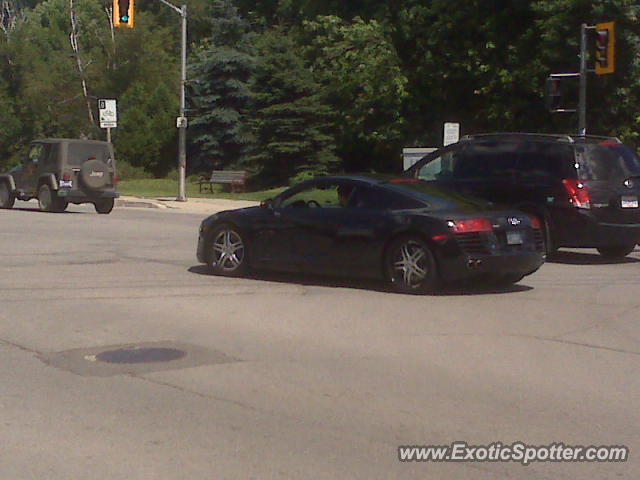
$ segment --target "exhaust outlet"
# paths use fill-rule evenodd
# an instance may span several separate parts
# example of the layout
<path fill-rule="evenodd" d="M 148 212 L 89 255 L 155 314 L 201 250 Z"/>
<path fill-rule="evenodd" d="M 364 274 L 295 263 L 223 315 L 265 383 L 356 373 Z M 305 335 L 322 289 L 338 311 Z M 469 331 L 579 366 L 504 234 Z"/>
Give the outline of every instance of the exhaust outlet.
<path fill-rule="evenodd" d="M 475 269 L 479 268 L 482 264 L 482 260 L 478 259 L 469 259 L 467 263 L 467 268 L 471 269 Z"/>

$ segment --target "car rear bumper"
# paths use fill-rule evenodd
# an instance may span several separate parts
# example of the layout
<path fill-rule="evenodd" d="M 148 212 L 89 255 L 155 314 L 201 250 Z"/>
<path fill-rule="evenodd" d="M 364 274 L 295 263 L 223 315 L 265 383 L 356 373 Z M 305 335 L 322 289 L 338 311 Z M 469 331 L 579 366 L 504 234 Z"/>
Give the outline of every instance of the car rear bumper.
<path fill-rule="evenodd" d="M 70 202 L 92 202 L 96 200 L 110 198 L 118 198 L 119 194 L 113 190 L 101 191 L 97 191 L 89 193 L 85 192 L 81 190 L 74 190 L 66 189 L 62 188 L 57 191 L 57 196 L 66 199 Z"/>
<path fill-rule="evenodd" d="M 446 282 L 470 279 L 477 277 L 499 277 L 507 275 L 527 275 L 532 273 L 539 269 L 544 262 L 544 255 L 539 252 L 527 252 L 525 253 L 499 255 L 464 255 L 455 259 L 441 260 L 440 265 L 441 278 Z"/>
<path fill-rule="evenodd" d="M 583 248 L 594 248 L 599 247 L 632 245 L 640 242 L 640 221 L 636 223 L 620 224 L 600 221 L 594 213 L 588 210 L 578 210 L 574 215 L 568 216 L 563 216 L 565 221 L 557 225 L 561 238 L 557 239 L 558 246 L 564 247 Z"/>

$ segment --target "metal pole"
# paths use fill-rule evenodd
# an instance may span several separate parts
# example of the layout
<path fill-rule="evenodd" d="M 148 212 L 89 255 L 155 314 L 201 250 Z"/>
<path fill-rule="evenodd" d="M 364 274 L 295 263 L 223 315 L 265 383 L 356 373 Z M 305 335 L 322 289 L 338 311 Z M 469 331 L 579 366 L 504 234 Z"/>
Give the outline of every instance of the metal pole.
<path fill-rule="evenodd" d="M 111 143 L 111 128 L 109 127 L 107 127 L 107 142 Z"/>
<path fill-rule="evenodd" d="M 185 121 L 186 115 L 185 93 L 186 77 L 186 59 L 187 37 L 187 5 L 182 5 L 181 13 L 182 25 L 181 52 L 181 71 L 180 94 L 180 115 L 182 122 L 179 128 L 179 145 L 178 162 L 179 192 L 176 201 L 187 201 L 185 188 L 186 166 L 186 130 L 187 126 Z"/>
<path fill-rule="evenodd" d="M 586 104 L 587 82 L 587 77 L 588 73 L 587 68 L 587 24 L 582 23 L 581 28 L 580 57 L 580 78 L 579 85 L 578 128 L 578 133 L 582 136 L 586 135 Z"/>

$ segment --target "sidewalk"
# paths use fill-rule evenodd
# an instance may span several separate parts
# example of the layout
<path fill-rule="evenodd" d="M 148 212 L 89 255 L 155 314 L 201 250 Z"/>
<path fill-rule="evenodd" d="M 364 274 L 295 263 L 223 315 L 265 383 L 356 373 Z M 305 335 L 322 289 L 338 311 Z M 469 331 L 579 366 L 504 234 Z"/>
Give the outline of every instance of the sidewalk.
<path fill-rule="evenodd" d="M 220 199 L 194 198 L 188 198 L 186 202 L 177 202 L 174 197 L 160 198 L 144 198 L 132 196 L 120 196 L 116 201 L 116 208 L 143 208 L 166 209 L 188 213 L 193 213 L 212 214 L 221 211 L 255 206 L 259 205 L 259 202 L 242 200 Z"/>

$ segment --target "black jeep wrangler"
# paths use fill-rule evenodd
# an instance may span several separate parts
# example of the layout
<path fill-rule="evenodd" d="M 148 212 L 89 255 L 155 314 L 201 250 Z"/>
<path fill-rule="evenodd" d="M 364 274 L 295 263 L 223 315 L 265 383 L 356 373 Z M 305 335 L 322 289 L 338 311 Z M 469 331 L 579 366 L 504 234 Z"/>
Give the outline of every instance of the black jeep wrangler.
<path fill-rule="evenodd" d="M 16 199 L 25 201 L 34 198 L 38 199 L 40 210 L 50 212 L 63 212 L 69 204 L 93 203 L 98 214 L 108 214 L 113 210 L 115 198 L 119 197 L 116 191 L 116 164 L 112 146 L 109 142 L 74 139 L 44 139 L 32 142 L 21 164 L 13 169 L 7 174 L 0 174 L 0 208 L 12 208 Z"/>

